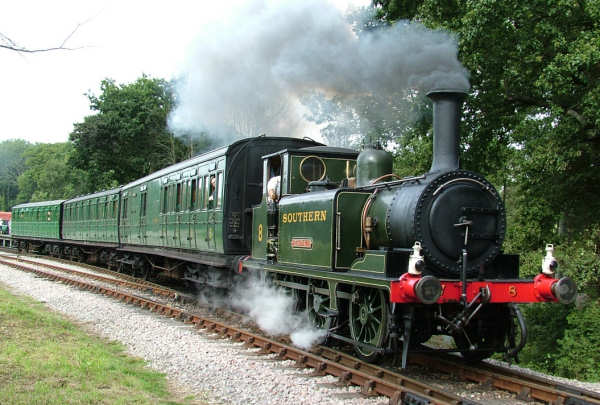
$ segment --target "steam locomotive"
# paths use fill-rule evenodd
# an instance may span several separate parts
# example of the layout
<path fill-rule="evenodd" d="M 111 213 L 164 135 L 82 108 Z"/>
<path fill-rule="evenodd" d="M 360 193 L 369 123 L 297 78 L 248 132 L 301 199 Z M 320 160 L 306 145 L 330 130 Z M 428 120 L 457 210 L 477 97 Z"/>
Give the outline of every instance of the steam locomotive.
<path fill-rule="evenodd" d="M 506 227 L 505 210 L 497 190 L 481 175 L 458 168 L 459 111 L 464 94 L 449 89 L 429 93 L 434 105 L 434 154 L 431 169 L 425 174 L 401 179 L 392 174 L 392 160 L 387 152 L 369 147 L 359 154 L 351 149 L 328 147 L 308 139 L 260 137 L 245 139 L 172 166 L 118 188 L 72 199 L 19 205 L 13 208 L 13 241 L 19 249 L 43 251 L 51 255 L 104 263 L 120 270 L 146 276 L 166 275 L 211 288 L 227 288 L 244 275 L 261 274 L 292 293 L 299 310 L 306 311 L 314 326 L 327 330 L 327 338 L 352 344 L 358 356 L 372 362 L 387 356 L 399 356 L 405 367 L 408 353 L 435 335 L 453 336 L 456 348 L 467 360 L 478 361 L 498 351 L 514 357 L 526 342 L 526 325 L 516 304 L 530 302 L 572 302 L 577 290 L 570 278 L 555 278 L 556 261 L 551 244 L 547 246 L 541 272 L 532 280 L 519 279 L 519 257 L 501 252 Z M 276 177 L 276 197 L 271 196 L 266 184 Z"/>

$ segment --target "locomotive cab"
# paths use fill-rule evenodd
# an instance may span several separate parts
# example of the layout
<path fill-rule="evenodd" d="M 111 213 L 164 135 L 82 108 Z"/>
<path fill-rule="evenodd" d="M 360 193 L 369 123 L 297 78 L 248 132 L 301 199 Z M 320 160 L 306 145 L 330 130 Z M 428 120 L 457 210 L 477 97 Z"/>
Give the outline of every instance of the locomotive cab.
<path fill-rule="evenodd" d="M 358 153 L 353 150 L 342 148 L 319 146 L 296 149 L 285 149 L 275 153 L 263 156 L 263 168 L 262 197 L 261 203 L 253 208 L 253 235 L 252 256 L 277 261 L 279 248 L 278 244 L 279 232 L 278 225 L 282 220 L 280 206 L 282 202 L 292 197 L 310 192 L 314 192 L 340 188 L 352 183 L 356 172 L 356 161 Z"/>

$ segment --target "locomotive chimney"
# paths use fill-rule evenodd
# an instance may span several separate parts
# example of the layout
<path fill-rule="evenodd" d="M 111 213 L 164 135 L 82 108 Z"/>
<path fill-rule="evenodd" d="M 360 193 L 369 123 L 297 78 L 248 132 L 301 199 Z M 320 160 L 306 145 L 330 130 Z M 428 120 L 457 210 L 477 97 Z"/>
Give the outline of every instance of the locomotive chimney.
<path fill-rule="evenodd" d="M 459 167 L 458 147 L 459 137 L 459 112 L 461 105 L 466 93 L 459 90 L 433 90 L 426 95 L 433 101 L 433 158 L 430 172 L 437 172 L 454 170 Z"/>

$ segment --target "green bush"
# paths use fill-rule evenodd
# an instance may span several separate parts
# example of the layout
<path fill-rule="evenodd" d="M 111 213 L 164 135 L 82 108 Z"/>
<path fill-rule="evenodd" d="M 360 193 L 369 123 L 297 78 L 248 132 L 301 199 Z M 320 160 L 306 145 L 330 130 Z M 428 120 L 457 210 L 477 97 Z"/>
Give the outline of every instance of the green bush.
<path fill-rule="evenodd" d="M 556 374 L 556 361 L 559 354 L 559 348 L 557 342 L 564 337 L 564 332 L 568 325 L 567 318 L 573 306 L 558 305 L 554 303 L 539 303 L 519 306 L 525 315 L 528 328 L 528 343 L 519 355 L 522 365 L 543 372 Z"/>
<path fill-rule="evenodd" d="M 600 302 L 596 301 L 591 301 L 582 307 L 570 313 L 568 317 L 568 326 L 564 333 L 564 337 L 558 340 L 559 351 L 556 360 L 556 370 L 559 375 L 580 380 L 595 381 L 600 381 Z"/>
<path fill-rule="evenodd" d="M 588 232 L 585 239 L 560 244 L 556 246 L 555 254 L 560 264 L 557 275 L 571 277 L 576 283 L 580 294 L 577 305 L 562 305 L 554 303 L 525 305 L 521 306 L 527 321 L 529 333 L 528 343 L 520 355 L 523 365 L 541 371 L 565 377 L 594 381 L 600 381 L 600 304 L 598 300 L 600 296 L 600 259 L 595 242 L 598 238 L 598 230 L 594 232 Z M 521 253 L 521 277 L 528 278 L 533 277 L 539 273 L 544 249 Z"/>

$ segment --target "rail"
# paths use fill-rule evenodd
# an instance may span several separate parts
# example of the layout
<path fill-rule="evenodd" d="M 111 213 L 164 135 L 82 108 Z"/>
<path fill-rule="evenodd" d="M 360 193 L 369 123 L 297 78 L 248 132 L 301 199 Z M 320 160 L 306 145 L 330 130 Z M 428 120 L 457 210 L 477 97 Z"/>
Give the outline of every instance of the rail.
<path fill-rule="evenodd" d="M 390 404 L 418 403 L 441 404 L 473 404 L 477 403 L 434 388 L 424 383 L 375 365 L 368 364 L 334 349 L 321 346 L 311 353 L 305 352 L 280 342 L 274 341 L 193 313 L 119 291 L 92 285 L 47 273 L 39 269 L 27 266 L 27 264 L 45 267 L 57 271 L 89 277 L 89 273 L 81 274 L 77 271 L 66 269 L 46 263 L 32 262 L 22 258 L 13 258 L 3 257 L 9 260 L 0 259 L 0 263 L 55 280 L 104 294 L 135 305 L 192 323 L 201 328 L 244 342 L 249 346 L 261 348 L 264 353 L 277 353 L 281 358 L 295 360 L 299 366 L 314 368 L 316 374 L 329 374 L 339 377 L 341 382 L 360 386 L 363 394 L 370 395 L 383 395 L 390 398 Z M 513 369 L 482 363 L 475 366 L 469 366 L 455 357 L 442 354 L 414 353 L 410 358 L 411 363 L 418 364 L 439 371 L 459 376 L 463 379 L 517 394 L 517 398 L 528 401 L 535 400 L 550 404 L 600 405 L 600 394 L 550 380 L 521 373 Z M 168 293 L 161 293 L 155 290 L 158 286 L 149 284 L 140 284 L 136 289 L 174 298 Z M 128 281 L 109 279 L 104 281 L 132 288 L 135 280 Z M 108 272 L 112 275 L 123 277 L 120 273 Z M 100 280 L 105 278 L 97 276 L 93 279 Z M 88 266 L 97 270 L 102 270 L 93 266 Z"/>
<path fill-rule="evenodd" d="M 340 383 L 355 385 L 361 387 L 361 393 L 366 396 L 375 396 L 379 395 L 388 397 L 390 405 L 411 404 L 457 405 L 477 405 L 481 403 L 458 397 L 454 393 L 447 392 L 432 385 L 410 381 L 403 377 L 394 380 L 390 379 L 384 380 L 381 373 L 373 374 L 362 371 L 367 368 L 365 364 L 357 359 L 353 359 L 355 364 L 346 365 L 338 363 L 336 359 L 329 359 L 265 337 L 250 332 L 244 329 L 234 327 L 204 316 L 122 291 L 73 279 L 54 273 L 50 273 L 39 268 L 48 266 L 42 262 L 34 265 L 27 265 L 21 261 L 6 260 L 2 264 L 49 279 L 86 290 L 112 297 L 123 302 L 134 305 L 165 316 L 177 319 L 236 341 L 244 342 L 247 347 L 260 348 L 262 354 L 276 354 L 278 359 L 295 361 L 297 366 L 303 368 L 314 368 L 314 375 L 331 375 L 339 378 Z M 53 271 L 59 270 L 54 267 Z"/>

